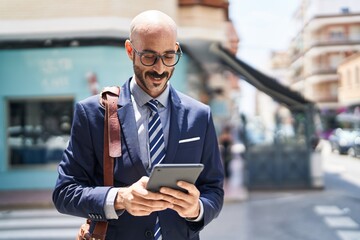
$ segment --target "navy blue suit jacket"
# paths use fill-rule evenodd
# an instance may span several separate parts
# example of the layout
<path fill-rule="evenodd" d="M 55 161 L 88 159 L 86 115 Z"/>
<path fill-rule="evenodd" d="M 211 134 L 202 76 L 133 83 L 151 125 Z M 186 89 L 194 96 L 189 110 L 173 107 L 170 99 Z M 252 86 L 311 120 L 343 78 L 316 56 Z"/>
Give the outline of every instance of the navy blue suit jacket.
<path fill-rule="evenodd" d="M 216 135 L 212 118 L 209 107 L 177 91 L 170 87 L 170 104 L 171 110 L 169 136 L 166 156 L 162 163 L 204 163 L 204 168 L 195 185 L 201 193 L 200 198 L 204 207 L 204 216 L 201 222 L 190 222 L 178 215 L 175 211 L 168 209 L 158 213 L 162 229 L 163 240 L 199 239 L 199 231 L 219 214 L 223 204 L 223 168 L 221 163 Z M 53 201 L 59 212 L 96 220 L 105 220 L 104 207 L 106 195 L 110 188 L 103 186 L 103 141 L 104 109 L 100 106 L 98 96 L 92 96 L 76 104 L 75 109 L 70 141 L 58 169 L 59 176 L 53 194 Z M 122 133 L 122 157 L 115 159 L 114 170 L 114 186 L 119 187 L 129 186 L 139 180 L 142 176 L 146 176 L 147 172 L 138 154 L 140 147 L 137 138 L 137 131 L 133 107 L 130 94 L 130 79 L 122 86 L 118 106 L 118 116 L 120 120 Z M 134 217 L 125 211 L 117 220 L 110 220 L 106 239 L 151 239 L 156 217 L 155 213 L 142 217 Z M 199 140 L 179 143 L 181 140 L 194 138 L 199 136 Z"/>

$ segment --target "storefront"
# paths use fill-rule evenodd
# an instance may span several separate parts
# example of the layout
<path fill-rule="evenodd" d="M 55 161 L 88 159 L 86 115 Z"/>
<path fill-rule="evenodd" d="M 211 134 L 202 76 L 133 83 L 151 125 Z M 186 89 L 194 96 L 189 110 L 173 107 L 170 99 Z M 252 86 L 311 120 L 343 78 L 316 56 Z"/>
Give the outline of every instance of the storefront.
<path fill-rule="evenodd" d="M 39 40 L 28 42 L 9 41 L 0 43 L 0 168 L 0 190 L 31 189 L 53 189 L 57 175 L 56 168 L 61 158 L 62 153 L 68 142 L 69 138 L 73 114 L 74 103 L 100 91 L 102 87 L 110 85 L 121 85 L 133 74 L 132 63 L 128 58 L 123 47 L 123 40 L 115 39 L 105 42 L 101 39 L 65 40 L 54 41 L 44 40 Z M 171 82 L 174 87 L 181 91 L 186 91 L 186 86 L 187 56 L 184 56 L 177 66 Z"/>
<path fill-rule="evenodd" d="M 243 155 L 245 163 L 244 181 L 248 189 L 285 189 L 324 188 L 323 174 L 321 166 L 321 158 L 319 140 L 319 130 L 321 126 L 317 108 L 314 103 L 306 99 L 298 93 L 282 85 L 274 79 L 262 73 L 241 60 L 232 55 L 228 50 L 217 44 L 212 44 L 211 49 L 225 69 L 229 69 L 241 78 L 269 97 L 270 97 L 265 107 L 270 108 L 272 101 L 276 104 L 275 112 L 271 115 L 273 123 L 270 128 L 265 127 L 252 119 L 242 116 L 242 124 L 241 137 L 245 146 L 245 151 Z"/>

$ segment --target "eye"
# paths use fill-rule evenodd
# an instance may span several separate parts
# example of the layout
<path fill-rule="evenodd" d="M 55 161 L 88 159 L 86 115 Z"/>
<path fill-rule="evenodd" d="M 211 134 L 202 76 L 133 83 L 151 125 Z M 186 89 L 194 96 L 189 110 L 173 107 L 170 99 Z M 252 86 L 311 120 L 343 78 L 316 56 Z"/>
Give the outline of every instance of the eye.
<path fill-rule="evenodd" d="M 156 55 L 152 53 L 144 53 L 142 56 L 143 58 L 148 59 L 152 59 L 156 58 Z"/>
<path fill-rule="evenodd" d="M 172 59 L 177 55 L 174 53 L 166 53 L 168 54 L 164 54 L 163 57 L 167 59 Z"/>

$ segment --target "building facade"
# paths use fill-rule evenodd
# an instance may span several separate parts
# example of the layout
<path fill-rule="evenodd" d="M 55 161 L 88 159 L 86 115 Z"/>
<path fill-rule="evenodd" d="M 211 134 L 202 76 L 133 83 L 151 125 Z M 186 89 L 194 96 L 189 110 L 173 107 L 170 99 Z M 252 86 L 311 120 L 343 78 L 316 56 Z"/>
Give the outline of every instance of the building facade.
<path fill-rule="evenodd" d="M 360 104 L 360 54 L 357 53 L 344 60 L 338 67 L 339 83 L 338 98 L 340 104 L 345 106 L 358 105 Z"/>
<path fill-rule="evenodd" d="M 127 2 L 125 7 L 123 1 L 108 0 L 100 1 L 92 0 L 58 1 L 36 0 L 4 0 L 0 9 L 0 77 L 1 81 L 0 96 L 0 143 L 0 183 L 0 190 L 33 189 L 52 189 L 57 175 L 56 168 L 69 139 L 74 103 L 88 96 L 98 93 L 102 87 L 109 85 L 120 85 L 132 75 L 132 65 L 126 55 L 123 44 L 128 37 L 129 24 L 134 16 L 147 9 L 158 9 L 170 15 L 179 24 L 179 41 L 184 51 L 184 55 L 177 67 L 171 82 L 174 87 L 210 105 L 215 96 L 212 94 L 217 86 L 211 86 L 213 75 L 209 70 L 211 63 L 207 63 L 206 58 L 208 49 L 203 47 L 215 42 L 220 42 L 228 46 L 233 46 L 234 37 L 227 13 L 228 5 L 227 1 L 218 0 L 194 1 L 188 0 L 150 1 L 138 0 Z M 215 82 L 226 82 L 226 76 L 219 74 Z M 228 41 L 230 35 L 232 40 Z"/>
<path fill-rule="evenodd" d="M 339 100 L 339 78 L 337 73 L 337 69 L 341 62 L 348 57 L 360 50 L 360 3 L 355 1 L 302 0 L 294 15 L 294 25 L 297 30 L 296 36 L 293 39 L 290 46 L 290 66 L 289 83 L 292 88 L 317 104 L 320 110 L 323 127 L 322 138 L 328 138 L 329 134 L 337 127 L 336 115 L 343 111 L 344 106 Z"/>
<path fill-rule="evenodd" d="M 337 73 L 337 68 L 342 61 L 354 53 L 360 51 L 360 5 L 358 1 L 337 1 L 315 0 L 303 0 L 295 14 L 294 20 L 298 29 L 297 34 L 293 40 L 290 49 L 291 55 L 291 62 L 290 66 L 291 70 L 290 83 L 292 88 L 300 92 L 307 98 L 317 103 L 321 109 L 335 109 L 340 107 L 338 94 L 339 80 Z"/>
<path fill-rule="evenodd" d="M 341 113 L 337 115 L 337 120 L 341 125 L 346 126 L 353 129 L 360 129 L 360 54 L 357 53 L 344 60 L 338 67 L 339 83 L 339 103 L 344 106 L 346 106 Z"/>

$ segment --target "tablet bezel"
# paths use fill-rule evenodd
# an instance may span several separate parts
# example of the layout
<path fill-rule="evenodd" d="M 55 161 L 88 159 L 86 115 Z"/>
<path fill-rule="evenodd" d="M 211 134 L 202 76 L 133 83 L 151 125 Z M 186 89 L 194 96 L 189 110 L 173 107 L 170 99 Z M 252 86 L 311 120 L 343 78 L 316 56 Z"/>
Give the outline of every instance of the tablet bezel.
<path fill-rule="evenodd" d="M 194 184 L 202 171 L 205 165 L 198 163 L 194 164 L 159 164 L 155 165 L 150 175 L 150 178 L 147 184 L 147 190 L 154 192 L 159 192 L 161 187 L 168 187 L 185 192 L 187 191 L 182 188 L 178 187 L 176 183 L 179 181 L 183 181 L 188 182 Z"/>

